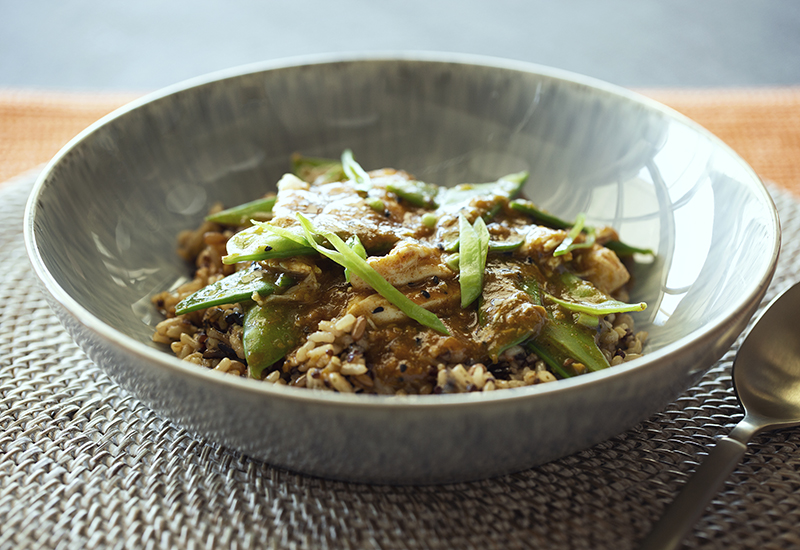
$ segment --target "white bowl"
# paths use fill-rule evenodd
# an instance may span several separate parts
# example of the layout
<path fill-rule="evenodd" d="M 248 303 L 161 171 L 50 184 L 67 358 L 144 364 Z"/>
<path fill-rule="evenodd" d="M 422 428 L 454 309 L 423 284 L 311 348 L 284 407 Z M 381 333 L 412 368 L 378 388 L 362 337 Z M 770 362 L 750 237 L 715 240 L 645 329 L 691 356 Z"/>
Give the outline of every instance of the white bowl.
<path fill-rule="evenodd" d="M 392 56 L 320 58 L 257 65 L 196 79 L 150 95 L 107 116 L 68 144 L 49 164 L 37 182 L 26 211 L 25 237 L 31 261 L 49 296 L 53 310 L 85 352 L 127 391 L 188 430 L 287 469 L 344 480 L 397 483 L 428 483 L 475 479 L 521 470 L 592 445 L 631 427 L 672 401 L 727 350 L 756 309 L 774 272 L 781 233 L 774 205 L 756 174 L 730 149 L 701 127 L 663 106 L 625 90 L 581 76 L 522 63 L 475 57 L 415 54 Z M 487 393 L 409 397 L 350 395 L 275 386 L 221 374 L 182 362 L 149 339 L 160 318 L 149 298 L 191 270 L 174 252 L 177 232 L 197 225 L 211 202 L 240 203 L 265 193 L 287 169 L 290 153 L 334 157 L 351 147 L 365 168 L 402 167 L 424 180 L 444 184 L 491 179 L 526 168 L 532 173 L 524 193 L 542 206 L 567 219 L 586 211 L 591 222 L 614 225 L 625 241 L 656 250 L 657 260 L 637 267 L 634 298 L 647 301 L 650 308 L 637 316 L 637 326 L 651 333 L 644 358 L 625 365 L 550 384 Z"/>

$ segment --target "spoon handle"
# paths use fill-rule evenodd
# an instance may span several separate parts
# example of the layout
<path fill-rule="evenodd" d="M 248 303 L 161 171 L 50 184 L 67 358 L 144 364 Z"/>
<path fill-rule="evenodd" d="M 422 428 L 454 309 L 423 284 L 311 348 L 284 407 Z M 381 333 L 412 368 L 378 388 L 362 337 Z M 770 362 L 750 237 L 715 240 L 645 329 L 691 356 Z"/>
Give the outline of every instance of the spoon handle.
<path fill-rule="evenodd" d="M 642 544 L 641 550 L 667 550 L 677 548 L 706 508 L 708 503 L 718 492 L 726 479 L 740 461 L 746 449 L 746 444 L 726 436 L 720 439 L 694 473 Z"/>

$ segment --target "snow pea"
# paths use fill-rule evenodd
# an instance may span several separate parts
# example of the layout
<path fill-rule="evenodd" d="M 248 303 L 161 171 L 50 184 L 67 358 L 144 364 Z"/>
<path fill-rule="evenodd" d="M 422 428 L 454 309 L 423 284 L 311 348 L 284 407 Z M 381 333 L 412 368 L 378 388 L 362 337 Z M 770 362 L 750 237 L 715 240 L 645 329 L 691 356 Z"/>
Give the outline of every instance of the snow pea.
<path fill-rule="evenodd" d="M 387 190 L 392 192 L 402 199 L 406 201 L 414 206 L 432 209 L 437 207 L 436 198 L 440 191 L 440 187 L 437 185 L 414 180 L 399 180 L 391 182 L 387 186 Z"/>
<path fill-rule="evenodd" d="M 324 158 L 306 157 L 297 154 L 292 156 L 292 172 L 301 179 L 308 182 L 327 183 L 342 181 L 346 178 L 341 162 L 337 160 Z"/>
<path fill-rule="evenodd" d="M 521 199 L 514 199 L 509 204 L 510 208 L 514 210 L 522 213 L 531 218 L 539 224 L 556 229 L 568 229 L 574 225 L 543 210 L 530 201 Z"/>
<path fill-rule="evenodd" d="M 576 227 L 578 223 L 571 223 L 555 216 L 546 211 L 541 209 L 533 203 L 529 201 L 520 199 L 516 199 L 509 203 L 510 208 L 531 217 L 535 222 L 550 228 L 567 230 Z M 612 240 L 604 243 L 604 246 L 612 250 L 619 256 L 631 256 L 634 254 L 655 255 L 654 251 L 650 249 L 635 247 L 618 240 Z M 583 226 L 580 230 L 586 233 L 594 232 L 594 228 L 587 226 Z"/>
<path fill-rule="evenodd" d="M 249 268 L 238 271 L 218 281 L 199 290 L 178 303 L 176 307 L 176 314 L 180 315 L 218 305 L 251 301 L 254 291 L 262 297 L 281 292 L 295 283 L 289 276 L 282 274 L 274 275 L 263 271 L 255 262 Z"/>
<path fill-rule="evenodd" d="M 233 235 L 227 242 L 227 255 L 221 260 L 226 264 L 232 264 L 243 261 L 257 261 L 275 258 L 284 258 L 296 256 L 316 254 L 314 249 L 307 244 L 304 237 L 287 229 L 273 226 L 263 223 L 258 223 Z"/>
<path fill-rule="evenodd" d="M 251 378 L 261 379 L 265 370 L 279 361 L 291 350 L 298 346 L 302 338 L 302 332 L 296 323 L 298 304 L 294 302 L 286 302 L 268 301 L 261 305 L 254 303 L 246 305 L 244 309 L 243 340 L 245 354 Z"/>
<path fill-rule="evenodd" d="M 589 371 L 601 370 L 610 366 L 605 357 L 598 347 L 595 340 L 596 330 L 573 322 L 572 318 L 557 318 L 548 310 L 548 320 L 537 335 L 526 343 L 525 347 L 536 354 L 557 374 L 563 378 L 574 376 L 576 372 L 568 366 L 573 361 L 581 362 Z M 532 279 L 524 282 L 523 287 L 534 299 L 539 305 L 543 305 L 542 300 L 543 294 L 538 281 Z"/>
<path fill-rule="evenodd" d="M 483 289 L 483 279 L 488 251 L 489 239 L 489 233 L 482 218 L 477 218 L 474 225 L 470 225 L 463 214 L 459 214 L 459 280 L 461 292 L 461 307 L 466 308 L 480 296 Z"/>
<path fill-rule="evenodd" d="M 226 225 L 243 225 L 248 223 L 252 218 L 261 221 L 265 221 L 272 218 L 272 209 L 276 201 L 276 197 L 272 196 L 251 201 L 210 215 L 205 218 L 208 221 Z"/>
<path fill-rule="evenodd" d="M 453 213 L 468 205 L 473 199 L 495 195 L 509 200 L 514 199 L 520 192 L 528 176 L 528 171 L 505 175 L 494 182 L 473 184 L 460 184 L 453 187 L 440 187 L 438 193 L 435 198 L 438 210 L 442 213 L 446 212 Z"/>
<path fill-rule="evenodd" d="M 559 277 L 562 289 L 562 294 L 561 298 L 548 294 L 549 299 L 566 309 L 573 312 L 584 313 L 600 317 L 614 313 L 632 312 L 645 310 L 647 306 L 645 302 L 633 303 L 627 303 L 616 300 L 587 281 L 570 272 L 563 272 Z"/>
<path fill-rule="evenodd" d="M 467 206 L 474 198 L 496 196 L 511 199 L 519 194 L 528 175 L 527 171 L 507 175 L 494 182 L 473 184 L 460 184 L 453 187 L 445 187 L 416 180 L 406 181 L 396 181 L 387 185 L 387 189 L 406 201 L 415 206 L 437 210 L 439 215 L 446 213 L 453 214 Z M 495 214 L 498 208 L 494 208 Z"/>
<path fill-rule="evenodd" d="M 627 257 L 636 254 L 650 255 L 654 257 L 655 252 L 651 249 L 636 247 L 627 244 L 621 241 L 613 240 L 605 243 L 605 246 L 615 252 L 620 257 Z"/>

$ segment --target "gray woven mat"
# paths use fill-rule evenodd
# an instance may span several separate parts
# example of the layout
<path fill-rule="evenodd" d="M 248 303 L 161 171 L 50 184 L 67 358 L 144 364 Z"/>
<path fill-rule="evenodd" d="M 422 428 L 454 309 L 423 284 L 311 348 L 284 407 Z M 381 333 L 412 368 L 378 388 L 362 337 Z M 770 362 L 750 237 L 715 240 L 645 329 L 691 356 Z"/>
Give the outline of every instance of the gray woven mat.
<path fill-rule="evenodd" d="M 185 433 L 180 427 L 161 419 L 110 381 L 73 343 L 50 312 L 27 261 L 21 235 L 23 207 L 34 178 L 29 175 L 0 186 L 0 212 L 5 221 L 0 232 L 0 320 L 3 337 L 0 346 L 0 548 L 437 548 L 576 548 L 621 550 L 635 547 L 718 436 L 725 435 L 742 416 L 729 382 L 732 351 L 695 386 L 662 412 L 628 432 L 585 451 L 521 473 L 487 481 L 436 487 L 382 487 L 331 482 L 282 471 Z M 798 429 L 757 436 L 745 457 L 686 542 L 688 548 L 745 548 L 762 549 L 800 547 L 800 459 Z M 780 265 L 767 299 L 800 277 L 798 245 L 800 205 L 791 196 L 772 188 L 782 219 L 785 243 Z"/>

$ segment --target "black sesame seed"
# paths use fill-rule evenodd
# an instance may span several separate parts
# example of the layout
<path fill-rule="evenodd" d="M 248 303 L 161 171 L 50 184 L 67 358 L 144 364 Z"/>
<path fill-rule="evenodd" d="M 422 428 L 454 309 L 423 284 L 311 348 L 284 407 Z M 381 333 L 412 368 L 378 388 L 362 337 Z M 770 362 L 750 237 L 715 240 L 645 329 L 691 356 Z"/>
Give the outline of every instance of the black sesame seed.
<path fill-rule="evenodd" d="M 399 369 L 401 372 L 405 372 L 407 369 L 408 368 L 406 364 L 404 363 L 403 363 L 399 365 Z"/>
<path fill-rule="evenodd" d="M 272 247 L 268 245 L 264 247 L 264 251 L 267 252 L 271 251 L 272 249 Z"/>
<path fill-rule="evenodd" d="M 444 251 L 445 249 L 443 245 L 444 244 L 439 243 L 438 245 L 437 243 L 437 249 L 441 251 Z"/>
<path fill-rule="evenodd" d="M 384 311 L 384 307 L 380 306 L 378 307 L 377 307 L 371 312 L 374 314 L 376 314 Z"/>
<path fill-rule="evenodd" d="M 433 283 L 437 285 L 438 285 L 440 281 L 439 277 L 434 275 L 433 279 Z"/>
<path fill-rule="evenodd" d="M 231 347 L 220 341 L 218 344 L 218 348 L 228 356 L 234 356 L 235 358 L 235 352 Z"/>
<path fill-rule="evenodd" d="M 422 295 L 427 299 L 431 297 L 430 293 L 426 290 L 422 290 Z"/>
<path fill-rule="evenodd" d="M 224 317 L 225 321 L 229 324 L 236 324 L 241 325 L 243 322 L 243 314 L 240 312 L 235 310 L 231 310 Z"/>

